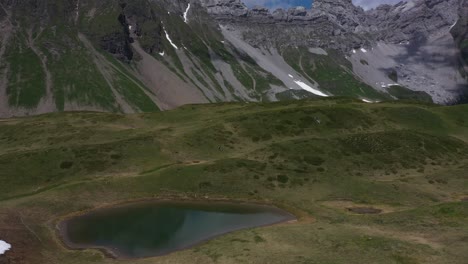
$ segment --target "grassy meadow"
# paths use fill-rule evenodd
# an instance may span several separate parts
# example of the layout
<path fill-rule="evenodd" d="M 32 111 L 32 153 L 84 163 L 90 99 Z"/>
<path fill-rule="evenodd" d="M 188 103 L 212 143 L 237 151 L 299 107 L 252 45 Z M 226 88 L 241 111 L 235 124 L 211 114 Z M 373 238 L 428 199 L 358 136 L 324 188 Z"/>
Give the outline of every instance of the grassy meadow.
<path fill-rule="evenodd" d="M 249 103 L 233 103 L 185 106 L 172 111 L 130 115 L 85 112 L 48 114 L 34 117 L 0 120 L 0 238 L 12 244 L 12 250 L 0 258 L 0 263 L 75 263 L 361 263 L 466 263 L 468 254 L 468 105 L 445 107 L 408 101 L 368 104 L 353 99 L 333 98 L 261 104 Z M 193 248 L 160 257 L 136 260 L 114 260 L 97 250 L 69 251 L 57 236 L 57 224 L 66 216 L 104 206 L 142 199 L 230 200 L 274 204 L 298 216 L 297 222 L 240 231 L 216 238 Z M 353 213 L 352 208 L 373 208 L 381 212 L 376 214 Z"/>

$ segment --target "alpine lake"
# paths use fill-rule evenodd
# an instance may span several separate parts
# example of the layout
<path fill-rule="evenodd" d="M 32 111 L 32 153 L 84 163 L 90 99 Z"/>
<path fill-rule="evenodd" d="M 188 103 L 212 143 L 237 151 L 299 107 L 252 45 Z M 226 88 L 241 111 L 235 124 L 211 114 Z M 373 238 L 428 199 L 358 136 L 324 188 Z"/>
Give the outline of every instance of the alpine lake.
<path fill-rule="evenodd" d="M 168 254 L 175 251 L 186 249 L 218 236 L 239 230 L 271 225 L 296 219 L 289 213 L 272 206 L 237 203 L 215 202 L 154 202 L 141 202 L 100 209 L 67 219 L 59 224 L 62 239 L 67 246 L 72 249 L 85 249 L 89 248 L 100 249 L 112 257 L 128 259 L 153 257 Z"/>

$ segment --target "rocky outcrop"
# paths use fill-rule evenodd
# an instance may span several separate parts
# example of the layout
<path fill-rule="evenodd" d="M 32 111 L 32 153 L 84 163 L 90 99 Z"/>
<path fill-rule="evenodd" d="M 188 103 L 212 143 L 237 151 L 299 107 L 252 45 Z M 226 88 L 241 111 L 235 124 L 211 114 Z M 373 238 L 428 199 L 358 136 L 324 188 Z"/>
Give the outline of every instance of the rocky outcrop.
<path fill-rule="evenodd" d="M 411 0 L 407 2 L 401 2 L 394 6 L 388 5 L 383 5 L 367 13 L 368 18 L 367 22 L 376 39 L 397 43 L 408 41 L 422 41 L 432 34 L 438 34 L 441 30 L 446 32 L 449 28 L 458 18 L 457 12 L 458 6 L 456 0 Z"/>
<path fill-rule="evenodd" d="M 298 7 L 286 9 L 269 10 L 263 7 L 257 6 L 249 10 L 240 0 L 200 0 L 202 4 L 208 11 L 220 24 L 227 25 L 243 32 L 245 40 L 254 46 L 265 47 L 277 46 L 286 47 L 309 46 L 337 49 L 347 52 L 351 49 L 371 45 L 366 36 L 359 36 L 366 18 L 363 9 L 353 5 L 351 0 L 315 0 L 313 8 Z"/>
<path fill-rule="evenodd" d="M 468 79 L 468 1 L 464 0 L 459 0 L 459 16 L 456 24 L 452 27 L 451 32 L 460 50 L 460 68 L 464 74 L 464 77 Z"/>
<path fill-rule="evenodd" d="M 99 44 L 102 49 L 105 50 L 114 55 L 119 59 L 127 62 L 133 60 L 133 51 L 130 45 L 133 41 L 130 36 L 129 27 L 126 17 L 122 10 L 122 13 L 119 15 L 118 20 L 121 26 L 120 30 L 116 30 L 116 31 L 109 34 L 104 35 L 99 38 Z M 125 8 L 123 5 L 122 9 Z"/>
<path fill-rule="evenodd" d="M 233 17 L 244 17 L 248 16 L 249 10 L 241 0 L 200 0 L 202 5 L 206 8 L 209 14 L 214 16 L 219 19 L 230 19 Z"/>

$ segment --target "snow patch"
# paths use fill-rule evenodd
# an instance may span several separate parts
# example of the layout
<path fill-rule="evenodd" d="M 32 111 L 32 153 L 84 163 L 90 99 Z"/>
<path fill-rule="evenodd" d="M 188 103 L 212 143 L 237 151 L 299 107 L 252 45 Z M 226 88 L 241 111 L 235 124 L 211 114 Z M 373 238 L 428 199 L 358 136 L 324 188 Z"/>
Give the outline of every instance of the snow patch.
<path fill-rule="evenodd" d="M 363 48 L 359 49 L 364 53 L 367 53 L 367 50 Z"/>
<path fill-rule="evenodd" d="M 454 26 L 455 28 L 455 26 L 458 22 L 458 20 L 456 21 L 455 22 L 453 25 L 451 25 L 449 29 L 451 30 Z"/>
<path fill-rule="evenodd" d="M 165 54 L 165 52 L 163 51 L 159 53 L 160 56 L 164 56 Z"/>
<path fill-rule="evenodd" d="M 178 47 L 174 44 L 166 30 L 164 26 L 163 29 L 165 33 L 167 39 L 173 47 L 177 50 L 178 50 Z"/>
<path fill-rule="evenodd" d="M 374 101 L 367 99 L 362 98 L 361 101 L 365 102 L 366 103 L 379 103 L 379 101 Z"/>
<path fill-rule="evenodd" d="M 130 31 L 132 30 L 132 26 L 130 24 L 128 28 L 129 28 L 129 32 Z"/>
<path fill-rule="evenodd" d="M 400 86 L 400 84 L 396 83 L 392 83 L 388 84 L 384 82 L 381 82 L 380 84 L 382 88 L 388 88 L 394 86 Z"/>
<path fill-rule="evenodd" d="M 6 242 L 2 240 L 0 240 L 0 255 L 2 255 L 7 251 L 11 249 L 11 245 Z"/>
<path fill-rule="evenodd" d="M 356 50 L 354 48 L 352 52 L 355 54 L 356 54 Z"/>
<path fill-rule="evenodd" d="M 301 88 L 314 94 L 320 96 L 325 97 L 327 97 L 330 96 L 318 90 L 311 87 L 305 83 L 301 81 L 297 80 L 295 80 L 293 81 L 301 87 Z"/>
<path fill-rule="evenodd" d="M 189 9 L 190 9 L 191 5 L 190 3 L 189 3 L 187 8 L 185 12 L 184 13 L 183 18 L 184 16 L 184 22 L 187 23 L 188 23 L 188 17 L 187 17 Z"/>
<path fill-rule="evenodd" d="M 291 78 L 294 78 L 293 75 L 289 74 L 287 75 Z"/>

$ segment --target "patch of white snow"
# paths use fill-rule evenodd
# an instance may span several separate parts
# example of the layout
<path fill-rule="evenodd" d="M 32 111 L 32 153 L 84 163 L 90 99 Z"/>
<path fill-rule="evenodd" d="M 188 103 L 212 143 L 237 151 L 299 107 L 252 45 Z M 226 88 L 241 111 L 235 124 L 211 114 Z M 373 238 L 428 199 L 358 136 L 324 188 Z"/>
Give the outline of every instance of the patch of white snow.
<path fill-rule="evenodd" d="M 294 78 L 293 75 L 289 74 L 287 75 L 291 78 Z"/>
<path fill-rule="evenodd" d="M 164 26 L 163 29 L 165 33 L 167 39 L 173 47 L 177 50 L 178 48 L 173 42 L 170 37 L 165 28 Z"/>
<path fill-rule="evenodd" d="M 356 50 L 353 49 L 352 53 L 353 52 L 355 54 L 356 54 Z"/>
<path fill-rule="evenodd" d="M 2 240 L 0 240 L 0 255 L 2 255 L 7 251 L 11 249 L 11 245 L 6 242 Z"/>
<path fill-rule="evenodd" d="M 159 53 L 160 56 L 164 56 L 165 54 L 165 52 L 163 51 Z"/>
<path fill-rule="evenodd" d="M 452 25 L 451 25 L 449 29 L 451 30 L 457 23 L 458 21 L 459 20 L 455 21 L 456 22 Z"/>
<path fill-rule="evenodd" d="M 365 98 L 361 99 L 363 102 L 368 103 L 377 103 L 380 101 L 374 101 L 367 99 L 363 99 Z"/>
<path fill-rule="evenodd" d="M 189 3 L 187 8 L 185 12 L 184 13 L 183 18 L 184 16 L 184 22 L 187 23 L 188 23 L 188 17 L 187 17 L 189 9 L 190 9 L 191 5 L 190 3 Z"/>
<path fill-rule="evenodd" d="M 364 53 L 367 53 L 367 50 L 363 48 L 359 49 Z"/>
<path fill-rule="evenodd" d="M 305 83 L 301 81 L 297 80 L 293 81 L 301 87 L 301 88 L 314 94 L 320 96 L 325 97 L 327 97 L 330 96 L 318 90 L 311 87 Z"/>

